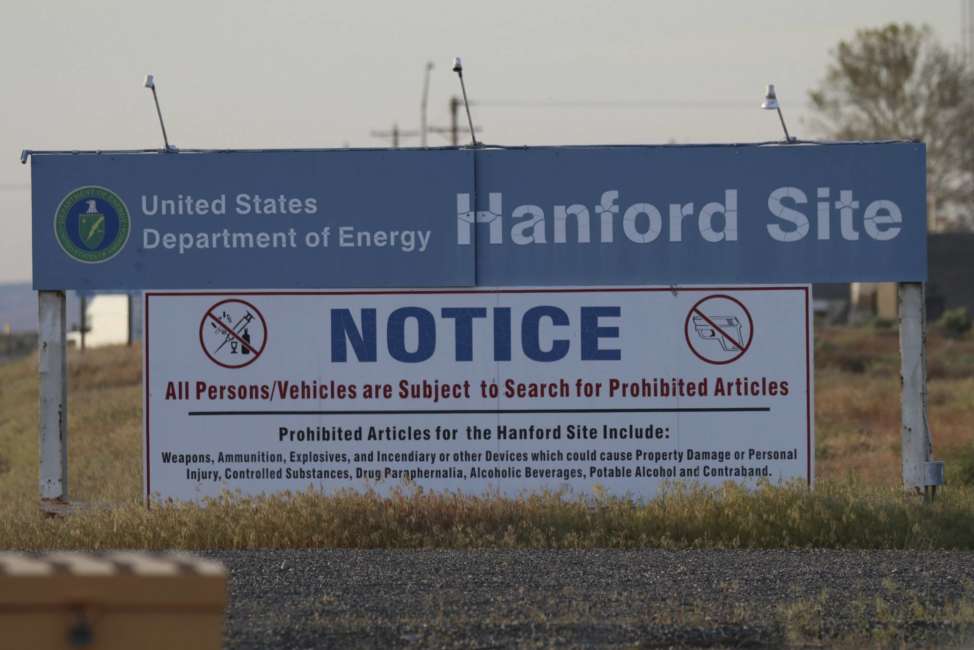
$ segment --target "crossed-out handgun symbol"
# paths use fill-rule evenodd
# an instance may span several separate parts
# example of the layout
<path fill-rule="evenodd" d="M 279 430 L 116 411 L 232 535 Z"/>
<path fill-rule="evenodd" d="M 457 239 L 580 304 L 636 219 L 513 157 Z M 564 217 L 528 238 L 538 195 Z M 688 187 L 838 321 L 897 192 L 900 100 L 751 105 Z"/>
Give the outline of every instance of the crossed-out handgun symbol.
<path fill-rule="evenodd" d="M 744 349 L 744 338 L 743 327 L 740 320 L 735 316 L 715 316 L 708 319 L 698 315 L 693 315 L 693 322 L 695 330 L 698 337 L 704 340 L 718 342 L 724 351 L 732 352 Z"/>

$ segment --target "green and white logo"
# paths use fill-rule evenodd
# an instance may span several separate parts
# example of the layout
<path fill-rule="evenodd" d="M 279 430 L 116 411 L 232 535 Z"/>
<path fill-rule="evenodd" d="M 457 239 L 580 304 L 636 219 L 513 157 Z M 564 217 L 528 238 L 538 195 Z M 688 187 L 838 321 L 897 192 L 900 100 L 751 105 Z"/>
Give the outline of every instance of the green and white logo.
<path fill-rule="evenodd" d="M 108 189 L 97 186 L 86 186 L 74 190 L 62 200 L 56 212 L 54 225 L 56 240 L 67 255 L 81 262 L 96 263 L 107 261 L 120 252 L 127 242 L 131 230 L 129 212 L 120 197 Z"/>

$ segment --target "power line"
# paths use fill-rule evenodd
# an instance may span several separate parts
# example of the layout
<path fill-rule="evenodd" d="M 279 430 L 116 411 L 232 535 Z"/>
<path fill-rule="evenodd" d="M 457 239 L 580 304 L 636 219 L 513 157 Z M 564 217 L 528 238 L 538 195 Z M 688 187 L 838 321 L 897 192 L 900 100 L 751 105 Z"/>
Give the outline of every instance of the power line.
<path fill-rule="evenodd" d="M 603 101 L 581 100 L 487 100 L 470 102 L 476 106 L 510 108 L 651 108 L 655 107 L 672 108 L 725 108 L 730 106 L 741 107 L 753 107 L 754 102 L 734 101 L 698 101 L 676 100 L 617 100 Z"/>
<path fill-rule="evenodd" d="M 471 104 L 488 108 L 554 108 L 577 109 L 645 109 L 649 108 L 668 109 L 696 109 L 715 110 L 738 109 L 754 109 L 758 105 L 752 100 L 618 100 L 601 101 L 580 100 L 486 100 L 482 101 L 472 101 Z"/>
<path fill-rule="evenodd" d="M 417 131 L 403 131 L 395 123 L 391 131 L 371 131 L 370 136 L 379 138 L 391 139 L 393 148 L 398 148 L 401 138 L 421 136 L 425 142 L 424 134 L 436 134 L 448 136 L 453 146 L 459 146 L 459 134 L 470 134 L 469 128 L 459 124 L 458 119 L 459 108 L 462 103 L 458 97 L 452 96 L 449 101 L 450 126 L 425 125 L 425 130 Z M 474 126 L 477 133 L 483 129 L 479 126 Z"/>

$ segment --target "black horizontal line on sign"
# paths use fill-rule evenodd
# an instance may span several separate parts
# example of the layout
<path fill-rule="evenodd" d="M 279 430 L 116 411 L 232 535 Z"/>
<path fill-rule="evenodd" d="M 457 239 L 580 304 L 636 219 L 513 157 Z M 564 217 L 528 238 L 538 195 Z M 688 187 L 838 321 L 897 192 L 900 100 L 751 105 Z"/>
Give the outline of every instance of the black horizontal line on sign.
<path fill-rule="evenodd" d="M 265 416 L 288 415 L 418 415 L 507 414 L 596 414 L 619 413 L 720 413 L 737 412 L 750 413 L 769 412 L 771 407 L 685 407 L 681 408 L 607 408 L 599 409 L 495 409 L 421 410 L 244 410 L 222 411 L 189 411 L 188 416 Z"/>

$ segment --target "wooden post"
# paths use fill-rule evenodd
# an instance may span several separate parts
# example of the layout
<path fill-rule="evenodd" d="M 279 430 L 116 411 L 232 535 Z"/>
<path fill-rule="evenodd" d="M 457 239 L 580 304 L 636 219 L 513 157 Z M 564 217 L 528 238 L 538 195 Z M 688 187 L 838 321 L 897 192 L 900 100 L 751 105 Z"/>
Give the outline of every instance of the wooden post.
<path fill-rule="evenodd" d="M 42 508 L 68 502 L 67 457 L 68 431 L 67 418 L 66 325 L 66 300 L 64 291 L 42 291 L 38 292 L 39 334 L 39 409 L 40 493 Z"/>
<path fill-rule="evenodd" d="M 938 485 L 943 485 L 943 462 L 932 462 L 932 443 L 928 422 L 927 376 L 925 342 L 926 338 L 925 287 L 920 283 L 902 283 L 898 285 L 900 322 L 901 382 L 901 443 L 903 484 L 905 489 L 924 493 L 927 497 L 932 497 Z"/>

